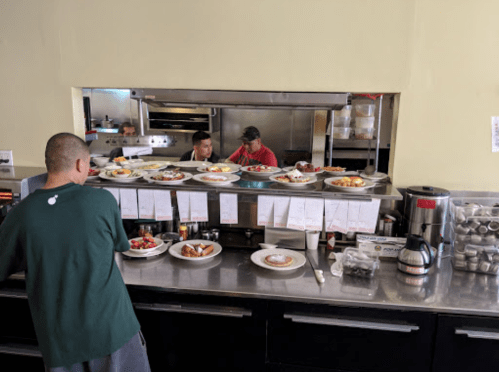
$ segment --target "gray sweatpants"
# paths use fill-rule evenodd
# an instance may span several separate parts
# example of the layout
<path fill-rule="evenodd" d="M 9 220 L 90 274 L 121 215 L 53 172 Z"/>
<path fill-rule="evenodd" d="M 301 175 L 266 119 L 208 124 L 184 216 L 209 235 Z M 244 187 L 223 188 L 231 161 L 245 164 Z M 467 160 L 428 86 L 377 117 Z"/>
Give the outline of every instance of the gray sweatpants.
<path fill-rule="evenodd" d="M 94 359 L 89 361 L 72 365 L 70 369 L 62 367 L 51 368 L 45 367 L 46 372 L 151 372 L 146 351 L 146 346 L 144 338 L 140 330 L 139 332 L 122 347 L 110 355 L 98 359 Z"/>

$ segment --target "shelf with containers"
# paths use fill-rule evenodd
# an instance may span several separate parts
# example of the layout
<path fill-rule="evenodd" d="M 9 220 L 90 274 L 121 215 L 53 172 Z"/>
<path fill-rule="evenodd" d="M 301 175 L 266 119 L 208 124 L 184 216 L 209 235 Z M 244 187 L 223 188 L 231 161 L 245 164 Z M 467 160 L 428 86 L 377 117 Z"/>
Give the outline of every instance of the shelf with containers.
<path fill-rule="evenodd" d="M 383 95 L 379 95 L 373 96 L 369 95 L 369 100 L 359 96 L 353 98 L 349 105 L 345 106 L 342 110 L 337 110 L 331 111 L 328 126 L 326 133 L 327 137 L 327 141 L 325 155 L 325 164 L 333 166 L 334 159 L 366 159 L 367 166 L 373 163 L 376 172 L 379 168 L 381 116 L 383 109 Z M 365 166 L 358 164 L 357 169 L 363 169 Z"/>

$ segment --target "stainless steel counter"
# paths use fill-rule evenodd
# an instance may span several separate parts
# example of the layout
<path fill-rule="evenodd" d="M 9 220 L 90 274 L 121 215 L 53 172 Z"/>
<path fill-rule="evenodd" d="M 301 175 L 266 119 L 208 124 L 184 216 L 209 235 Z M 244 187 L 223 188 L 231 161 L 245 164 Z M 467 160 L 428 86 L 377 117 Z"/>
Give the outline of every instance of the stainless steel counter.
<path fill-rule="evenodd" d="M 361 192 L 345 192 L 339 191 L 331 187 L 324 183 L 324 179 L 332 177 L 332 176 L 324 173 L 317 176 L 317 182 L 301 186 L 287 186 L 269 180 L 268 176 L 256 176 L 242 172 L 236 174 L 240 175 L 240 180 L 225 186 L 216 186 L 198 182 L 192 179 L 185 181 L 181 184 L 168 186 L 150 183 L 143 179 L 129 183 L 119 183 L 99 178 L 91 180 L 87 180 L 86 185 L 97 187 L 143 188 L 162 188 L 175 190 L 198 191 L 231 192 L 235 192 L 239 194 L 251 194 L 255 195 L 262 194 L 297 196 L 318 197 L 342 199 L 369 200 L 373 198 L 389 200 L 402 200 L 403 198 L 399 191 L 390 183 L 381 183 L 377 184 L 373 187 Z M 187 170 L 185 171 L 194 175 L 200 173 L 195 170 Z"/>
<path fill-rule="evenodd" d="M 314 253 L 319 260 L 320 268 L 325 271 L 326 282 L 322 285 L 318 284 L 309 264 L 290 272 L 283 273 L 265 269 L 252 263 L 250 257 L 254 251 L 239 249 L 224 249 L 221 254 L 206 262 L 193 262 L 176 259 L 166 252 L 156 258 L 144 259 L 129 259 L 120 254 L 116 254 L 116 259 L 126 284 L 162 291 L 205 294 L 327 304 L 338 306 L 368 307 L 386 309 L 426 311 L 438 313 L 469 314 L 499 317 L 498 277 L 457 271 L 453 271 L 449 258 L 444 258 L 424 277 L 409 276 L 398 271 L 395 261 L 382 261 L 381 266 L 372 280 L 365 280 L 347 276 L 333 277 L 330 271 L 330 266 L 334 261 L 328 260 L 325 247 L 321 247 Z"/>

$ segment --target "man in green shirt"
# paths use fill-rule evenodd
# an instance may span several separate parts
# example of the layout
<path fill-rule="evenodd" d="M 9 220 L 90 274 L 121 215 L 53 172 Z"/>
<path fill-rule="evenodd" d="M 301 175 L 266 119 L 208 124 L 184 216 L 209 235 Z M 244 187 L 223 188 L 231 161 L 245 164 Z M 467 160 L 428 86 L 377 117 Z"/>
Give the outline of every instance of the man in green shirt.
<path fill-rule="evenodd" d="M 123 226 L 118 206 L 112 194 L 105 190 L 83 186 L 87 178 L 90 158 L 88 148 L 80 138 L 69 133 L 59 133 L 50 138 L 47 144 L 45 155 L 48 177 L 43 188 L 35 191 L 9 212 L 0 228 L 0 282 L 6 280 L 11 274 L 24 269 L 29 304 L 39 345 L 47 370 L 52 371 L 96 370 L 103 371 L 150 371 L 145 345 L 126 287 L 114 259 L 114 251 L 123 252 L 130 248 Z"/>

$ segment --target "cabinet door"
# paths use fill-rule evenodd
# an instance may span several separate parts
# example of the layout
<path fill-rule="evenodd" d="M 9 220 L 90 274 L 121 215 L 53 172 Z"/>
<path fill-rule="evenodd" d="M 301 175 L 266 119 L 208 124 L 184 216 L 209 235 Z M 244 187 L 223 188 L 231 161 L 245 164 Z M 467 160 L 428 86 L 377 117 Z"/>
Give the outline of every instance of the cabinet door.
<path fill-rule="evenodd" d="M 0 290 L 0 307 L 2 310 L 2 316 L 3 320 L 0 329 L 0 337 L 7 337 L 32 340 L 36 340 L 36 336 L 27 298 L 25 292 L 19 292 Z M 4 321 L 7 319 L 15 320 L 13 321 Z"/>
<path fill-rule="evenodd" d="M 249 309 L 209 305 L 201 305 L 185 304 L 180 305 L 162 304 L 135 304 L 135 308 L 146 341 L 149 358 L 152 370 L 185 371 L 199 369 L 204 370 L 208 366 L 219 371 L 263 371 L 265 366 L 265 321 L 257 320 Z"/>
<path fill-rule="evenodd" d="M 322 306 L 308 306 L 286 305 L 280 310 L 273 310 L 275 314 L 269 324 L 269 362 L 297 365 L 296 366 L 323 368 L 333 370 L 358 371 L 414 371 L 421 372 L 430 370 L 432 354 L 432 337 L 435 324 L 435 316 L 431 314 L 422 314 L 383 310 L 342 308 Z M 281 311 L 281 318 L 277 315 Z"/>
<path fill-rule="evenodd" d="M 499 325 L 499 319 L 495 318 L 476 317 L 468 316 L 450 316 L 438 315 L 438 323 L 433 371 L 443 372 L 450 371 L 478 371 L 482 372 L 493 371 L 497 371 L 499 364 Z"/>

